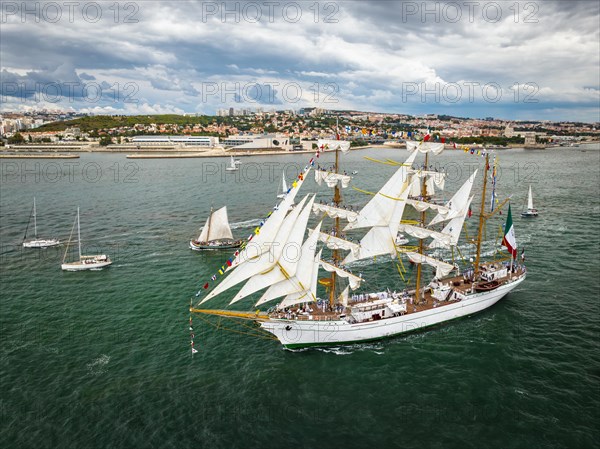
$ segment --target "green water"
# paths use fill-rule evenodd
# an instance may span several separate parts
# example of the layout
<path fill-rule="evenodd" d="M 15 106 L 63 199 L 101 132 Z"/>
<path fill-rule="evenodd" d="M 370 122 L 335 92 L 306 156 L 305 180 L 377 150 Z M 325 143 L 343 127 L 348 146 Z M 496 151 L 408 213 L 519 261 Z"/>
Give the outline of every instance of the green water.
<path fill-rule="evenodd" d="M 371 344 L 296 352 L 284 351 L 277 342 L 216 330 L 195 319 L 197 355 L 191 358 L 187 323 L 189 299 L 225 260 L 225 254 L 191 252 L 186 245 L 206 219 L 209 207 L 227 205 L 235 236 L 247 236 L 274 204 L 284 163 L 288 168 L 288 179 L 311 158 L 307 155 L 244 158 L 240 174 L 225 174 L 225 159 L 128 160 L 122 155 L 84 154 L 78 161 L 1 160 L 1 344 L 0 348 L 1 406 L 0 448 L 95 448 L 402 447 L 477 448 L 598 447 L 600 353 L 598 349 L 599 318 L 600 152 L 598 146 L 544 151 L 509 150 L 498 152 L 502 166 L 498 188 L 500 196 L 511 194 L 518 244 L 526 246 L 528 273 L 526 282 L 495 306 L 478 315 L 424 332 Z M 67 239 L 79 205 L 84 253 L 109 253 L 115 264 L 99 272 L 70 273 L 59 270 L 64 248 L 21 251 L 20 244 L 35 195 L 37 203 L 39 236 Z M 366 161 L 364 157 L 405 159 L 406 150 L 361 150 L 344 157 L 344 163 L 359 171 L 354 182 L 359 188 L 373 191 L 380 187 L 395 168 Z M 482 158 L 448 150 L 436 160 L 449 171 L 448 192 L 452 192 L 467 178 L 472 163 L 481 166 Z M 403 285 L 391 263 L 378 263 L 360 267 L 372 288 Z M 530 182 L 540 216 L 532 221 L 519 218 Z M 348 202 L 363 205 L 367 198 L 355 190 L 344 191 Z M 489 251 L 504 216 L 497 216 L 487 236 Z M 302 191 L 318 191 L 323 199 L 327 192 L 309 179 Z M 468 221 L 469 232 L 475 232 L 475 217 Z M 223 306 L 228 298 L 216 299 L 214 307 Z"/>

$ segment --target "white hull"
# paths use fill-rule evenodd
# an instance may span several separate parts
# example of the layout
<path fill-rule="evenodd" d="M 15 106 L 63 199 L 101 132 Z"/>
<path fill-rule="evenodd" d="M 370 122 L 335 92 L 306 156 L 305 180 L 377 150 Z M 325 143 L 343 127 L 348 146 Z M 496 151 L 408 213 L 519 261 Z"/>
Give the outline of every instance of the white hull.
<path fill-rule="evenodd" d="M 61 265 L 61 269 L 65 271 L 73 271 L 96 270 L 101 269 L 112 264 L 112 261 L 108 260 L 103 261 L 96 261 L 90 262 L 80 261 L 76 262 L 64 263 Z"/>
<path fill-rule="evenodd" d="M 515 281 L 503 285 L 492 291 L 470 294 L 467 299 L 461 301 L 414 313 L 361 323 L 351 324 L 345 320 L 325 321 L 307 321 L 280 319 L 272 319 L 260 323 L 261 327 L 276 336 L 285 347 L 290 348 L 313 346 L 322 346 L 362 342 L 381 339 L 414 331 L 458 318 L 477 313 L 493 305 L 517 286 L 525 279 L 524 275 Z"/>
<path fill-rule="evenodd" d="M 60 245 L 60 241 L 56 239 L 35 239 L 37 240 L 32 240 L 27 242 L 23 242 L 23 247 L 26 248 L 46 248 L 54 246 Z"/>

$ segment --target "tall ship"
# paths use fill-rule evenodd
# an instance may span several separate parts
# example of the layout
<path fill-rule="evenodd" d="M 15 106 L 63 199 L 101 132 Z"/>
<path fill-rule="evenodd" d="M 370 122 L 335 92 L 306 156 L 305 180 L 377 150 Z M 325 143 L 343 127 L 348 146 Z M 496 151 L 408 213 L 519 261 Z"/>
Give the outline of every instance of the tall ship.
<path fill-rule="evenodd" d="M 277 339 L 286 349 L 348 344 L 378 340 L 415 331 L 479 312 L 492 306 L 526 279 L 526 268 L 516 263 L 517 248 L 509 204 L 503 243 L 509 251 L 509 256 L 485 263 L 481 256 L 485 223 L 505 205 L 508 199 L 499 204 L 495 200 L 495 177 L 491 171 L 489 153 L 485 155 L 477 236 L 466 241 L 474 245 L 475 258 L 467 260 L 461 254 L 459 242 L 466 218 L 471 216 L 472 188 L 478 175 L 476 170 L 449 200 L 441 204 L 432 201 L 432 185 L 443 188 L 443 174 L 429 170 L 431 159 L 444 150 L 444 144 L 425 140 L 407 141 L 408 157 L 404 163 L 383 161 L 397 166 L 396 171 L 377 192 L 367 192 L 372 198 L 359 210 L 345 207 L 342 192 L 352 181 L 341 168 L 341 159 L 349 150 L 349 143 L 337 140 L 319 142 L 319 149 L 296 180 L 282 201 L 268 217 L 258 232 L 222 266 L 223 279 L 209 290 L 209 282 L 196 296 L 201 298 L 190 306 L 190 330 L 193 316 L 199 316 L 211 324 L 210 315 L 238 320 L 247 328 L 249 320 L 256 325 L 253 329 L 261 335 Z M 294 208 L 289 208 L 312 169 L 315 173 L 315 180 L 331 189 L 331 197 L 316 202 L 315 193 L 304 196 Z M 379 270 L 388 262 L 398 274 L 396 281 L 390 277 L 385 288 L 368 288 L 377 283 L 357 272 L 367 263 Z M 252 296 L 256 298 L 260 291 L 262 296 L 252 302 L 252 311 L 204 308 L 203 304 L 215 298 L 226 298 L 231 306 Z M 336 150 L 333 168 L 326 171 L 314 168 L 316 160 L 324 150 Z M 492 178 L 491 210 L 486 211 L 488 178 Z M 412 240 L 414 244 L 398 244 L 399 232 Z M 307 226 L 312 212 L 320 219 L 312 229 Z M 425 158 L 421 165 L 414 164 L 417 154 Z M 407 260 L 415 267 L 409 272 L 402 260 Z M 296 248 L 297 257 L 290 256 L 289 248 Z M 318 296 L 319 284 L 325 291 L 325 295 Z"/>

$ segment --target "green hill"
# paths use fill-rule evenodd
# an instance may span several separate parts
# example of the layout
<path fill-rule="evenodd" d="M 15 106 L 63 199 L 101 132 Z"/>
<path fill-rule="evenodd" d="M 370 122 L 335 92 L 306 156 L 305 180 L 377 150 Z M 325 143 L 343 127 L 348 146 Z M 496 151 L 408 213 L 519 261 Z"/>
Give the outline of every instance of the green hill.
<path fill-rule="evenodd" d="M 229 124 L 233 121 L 228 117 L 202 116 L 197 117 L 169 114 L 167 115 L 150 115 L 128 116 L 103 116 L 101 115 L 84 117 L 72 120 L 57 122 L 46 124 L 36 129 L 36 131 L 63 131 L 67 128 L 76 127 L 81 129 L 81 131 L 86 132 L 93 130 L 131 126 L 138 124 L 148 125 L 153 124 L 165 124 L 192 125 L 196 124 L 207 125 L 212 123 L 223 124 Z"/>

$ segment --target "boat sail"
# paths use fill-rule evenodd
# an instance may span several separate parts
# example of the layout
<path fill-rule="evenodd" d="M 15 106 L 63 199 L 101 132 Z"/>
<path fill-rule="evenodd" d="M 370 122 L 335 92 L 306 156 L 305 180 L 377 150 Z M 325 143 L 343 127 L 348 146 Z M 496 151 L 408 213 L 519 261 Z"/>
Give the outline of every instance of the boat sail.
<path fill-rule="evenodd" d="M 227 166 L 225 170 L 228 171 L 238 171 L 239 167 L 237 166 L 241 163 L 238 159 L 237 162 L 232 155 L 230 158 L 230 162 L 229 166 Z"/>
<path fill-rule="evenodd" d="M 288 191 L 288 187 L 286 183 L 285 176 L 285 169 L 282 174 L 282 192 L 276 196 L 280 199 L 286 198 L 285 197 Z"/>
<path fill-rule="evenodd" d="M 528 200 L 527 209 L 528 210 L 521 213 L 521 216 L 525 218 L 536 217 L 538 216 L 538 210 L 534 208 L 533 204 L 532 189 L 531 185 L 529 185 Z"/>
<path fill-rule="evenodd" d="M 113 263 L 107 255 L 82 255 L 81 246 L 80 221 L 79 206 L 77 209 L 77 215 L 70 234 L 61 265 L 61 269 L 65 271 L 99 270 Z M 77 235 L 79 260 L 71 262 L 65 262 L 75 225 L 77 226 Z"/>
<path fill-rule="evenodd" d="M 212 208 L 208 218 L 198 238 L 189 242 L 189 247 L 193 250 L 209 250 L 237 248 L 242 244 L 242 240 L 234 240 L 228 220 L 227 210 L 226 206 L 215 211 Z"/>
<path fill-rule="evenodd" d="M 325 177 L 321 170 L 315 170 L 315 179 L 333 189 L 333 197 L 325 203 L 315 202 L 314 197 L 305 197 L 300 204 L 286 215 L 287 208 L 284 203 L 297 194 L 302 182 L 296 183 L 277 210 L 268 219 L 258 235 L 261 239 L 251 257 L 238 255 L 229 269 L 227 277 L 199 302 L 204 303 L 245 282 L 237 294 L 229 295 L 231 305 L 261 291 L 265 291 L 254 305 L 258 307 L 280 298 L 284 298 L 265 312 L 248 312 L 191 307 L 189 312 L 257 322 L 260 330 L 273 334 L 285 348 L 346 344 L 380 339 L 413 331 L 481 311 L 493 305 L 523 281 L 526 276 L 526 267 L 514 264 L 512 258 L 517 245 L 513 238 L 510 264 L 501 260 L 485 263 L 481 262 L 480 257 L 484 223 L 499 211 L 507 199 L 492 212 L 485 212 L 486 187 L 489 168 L 489 154 L 486 155 L 476 248 L 476 260 L 461 271 L 457 262 L 440 259 L 434 255 L 444 250 L 459 251 L 458 242 L 466 217 L 470 216 L 471 192 L 477 173 L 473 173 L 448 202 L 441 205 L 429 202 L 428 186 L 432 177 L 425 173 L 430 157 L 442 153 L 444 145 L 431 142 L 408 142 L 409 157 L 361 210 L 350 211 L 343 205 L 342 191 L 350 182 L 340 172 L 340 155 L 349 149 L 341 143 L 334 144 L 336 161 Z M 396 282 L 383 290 L 369 291 L 369 279 L 352 272 L 352 267 L 358 260 L 372 260 L 381 255 L 389 256 L 397 266 L 401 279 L 409 272 L 400 268 L 401 259 L 406 258 L 416 266 L 414 288 Z M 394 241 L 399 230 L 419 240 L 417 247 L 399 247 Z M 315 229 L 307 229 L 310 209 L 321 218 Z M 405 220 L 404 215 L 407 206 L 414 208 L 420 217 L 417 221 Z M 422 284 L 426 265 L 433 268 L 433 276 L 427 284 Z M 425 162 L 420 169 L 412 167 L 417 154 L 425 156 Z M 345 233 L 355 233 L 367 231 L 358 241 L 351 240 Z M 318 284 L 325 286 L 327 297 L 319 299 L 317 289 Z M 420 187 L 419 199 L 411 200 L 409 195 Z M 322 222 L 326 219 L 333 219 L 333 225 L 329 231 Z M 427 223 L 427 211 L 436 211 L 435 217 Z M 295 257 L 288 255 L 289 248 L 300 248 Z M 318 144 L 323 151 L 331 148 L 329 142 Z M 305 178 L 312 166 L 308 166 L 300 179 Z M 328 276 L 319 279 L 321 268 Z M 324 243 L 324 248 L 317 250 L 317 242 Z M 325 248 L 329 252 L 329 256 L 322 255 Z M 349 222 L 342 227 L 341 220 Z"/>
<path fill-rule="evenodd" d="M 30 215 L 23 239 L 22 246 L 25 248 L 40 248 L 42 249 L 54 246 L 60 245 L 60 241 L 57 239 L 46 239 L 38 238 L 37 231 L 37 224 L 36 201 L 34 196 L 33 203 L 33 207 L 32 212 Z M 27 234 L 32 216 L 34 221 L 34 239 L 27 240 Z"/>

